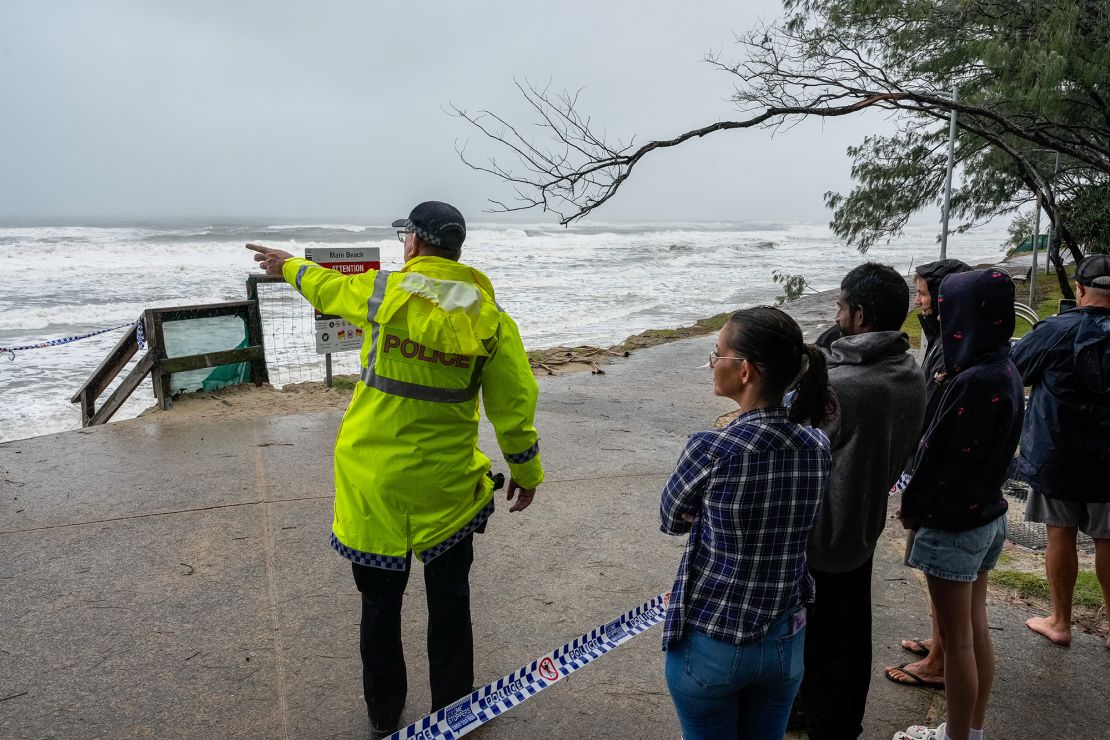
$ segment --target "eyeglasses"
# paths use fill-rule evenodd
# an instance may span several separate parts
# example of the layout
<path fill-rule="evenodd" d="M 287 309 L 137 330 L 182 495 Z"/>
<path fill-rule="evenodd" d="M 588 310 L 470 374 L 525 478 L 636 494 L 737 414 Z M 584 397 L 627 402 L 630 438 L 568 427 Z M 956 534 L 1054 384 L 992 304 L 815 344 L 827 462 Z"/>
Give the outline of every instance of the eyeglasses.
<path fill-rule="evenodd" d="M 406 235 L 411 232 L 406 229 L 402 230 L 398 230 L 397 233 L 398 242 L 405 243 Z"/>
<path fill-rule="evenodd" d="M 715 350 L 710 353 L 709 360 L 709 368 L 714 368 L 718 361 L 722 359 L 744 360 L 748 358 L 741 356 L 722 356 Z"/>

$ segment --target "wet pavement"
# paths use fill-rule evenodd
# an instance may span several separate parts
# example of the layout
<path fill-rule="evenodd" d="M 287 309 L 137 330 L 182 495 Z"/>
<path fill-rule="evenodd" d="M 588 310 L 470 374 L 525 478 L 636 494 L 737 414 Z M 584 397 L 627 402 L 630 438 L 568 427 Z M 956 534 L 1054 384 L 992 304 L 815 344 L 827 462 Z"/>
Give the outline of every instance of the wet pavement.
<path fill-rule="evenodd" d="M 154 425 L 140 419 L 0 445 L 0 733 L 1 738 L 360 738 L 367 737 L 358 652 L 359 599 L 347 564 L 327 547 L 331 515 L 331 448 L 340 415 L 335 410 Z M 542 379 L 539 422 L 547 478 L 530 510 L 510 515 L 503 504 L 476 545 L 472 582 L 477 682 L 491 681 L 669 588 L 684 542 L 658 533 L 657 496 L 689 432 L 710 426 L 732 403 L 713 397 L 705 361 L 714 339 L 702 337 L 644 350 L 596 375 L 582 373 Z M 1018 608 L 999 604 L 990 609 L 1000 664 L 988 731 L 995 738 L 1108 737 L 1110 655 L 1100 638 L 1077 633 L 1072 649 L 1056 648 L 1026 630 Z M 663 679 L 660 629 L 655 627 L 473 734 L 487 738 L 546 737 L 676 738 L 679 733 Z M 929 625 L 923 589 L 893 542 L 884 542 L 875 558 L 875 670 L 864 737 L 882 738 L 943 708 L 941 692 L 901 688 L 882 678 L 881 666 L 911 658 L 896 648 L 898 637 L 925 636 Z M 423 583 L 416 565 L 402 616 L 410 689 L 405 721 L 417 720 L 428 707 Z M 483 428 L 483 449 L 496 450 L 491 428 Z"/>

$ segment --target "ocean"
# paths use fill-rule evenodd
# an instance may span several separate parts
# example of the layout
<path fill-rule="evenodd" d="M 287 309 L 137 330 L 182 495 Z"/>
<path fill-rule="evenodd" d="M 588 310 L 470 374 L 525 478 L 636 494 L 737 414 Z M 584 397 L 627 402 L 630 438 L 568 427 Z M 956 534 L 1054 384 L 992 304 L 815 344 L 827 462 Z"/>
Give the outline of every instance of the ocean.
<path fill-rule="evenodd" d="M 824 224 L 741 223 L 587 224 L 566 229 L 550 224 L 518 225 L 471 223 L 463 260 L 488 273 L 496 288 L 498 301 L 516 320 L 529 349 L 564 344 L 611 345 L 645 329 L 677 327 L 728 310 L 772 301 L 782 290 L 772 279 L 773 270 L 803 274 L 815 290 L 835 288 L 846 271 L 866 259 L 881 261 L 903 272 L 937 257 L 936 225 L 915 225 L 893 242 L 875 247 L 865 256 L 835 237 Z M 0 297 L 0 347 L 11 347 L 82 334 L 134 321 L 147 308 L 243 300 L 245 280 L 255 266 L 243 243 L 254 240 L 298 254 L 306 247 L 379 246 L 385 269 L 401 267 L 402 247 L 391 228 L 351 224 L 188 225 L 144 224 L 140 225 L 0 227 L 0 269 L 5 278 Z M 0 442 L 81 427 L 79 408 L 69 400 L 123 334 L 121 329 L 76 342 L 0 356 Z M 1006 228 L 1001 224 L 950 237 L 948 254 L 973 264 L 1001 259 Z M 149 382 L 134 394 L 115 419 L 133 417 L 154 403 Z"/>

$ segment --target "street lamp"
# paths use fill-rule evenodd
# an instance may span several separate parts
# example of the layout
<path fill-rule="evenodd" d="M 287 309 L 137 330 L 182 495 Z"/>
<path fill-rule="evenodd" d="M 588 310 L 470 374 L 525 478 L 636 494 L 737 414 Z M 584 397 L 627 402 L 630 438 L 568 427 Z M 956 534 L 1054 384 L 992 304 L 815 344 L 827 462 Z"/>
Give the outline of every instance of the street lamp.
<path fill-rule="evenodd" d="M 1042 195 L 1039 188 L 1036 195 L 1036 212 L 1034 226 L 1034 232 L 1032 240 L 1032 261 L 1030 273 L 1030 288 L 1029 305 L 1036 310 L 1036 294 L 1038 266 L 1039 228 L 1040 224 L 1041 202 Z M 1055 165 L 1051 182 L 1054 182 L 1059 166 L 1060 156 L 1058 151 L 1050 149 L 1033 149 L 1032 152 L 1055 152 Z M 1048 240 L 1051 244 L 1052 225 L 1050 221 L 1048 236 Z M 1047 275 L 1048 267 L 1048 259 L 1046 258 L 1045 270 Z"/>
<path fill-rule="evenodd" d="M 942 227 L 940 259 L 946 259 L 948 234 L 949 230 L 949 212 L 951 192 L 951 185 L 954 162 L 954 149 L 957 126 L 956 119 L 958 117 L 954 106 L 950 113 L 950 123 L 948 153 L 947 167 L 942 214 Z M 953 84 L 951 101 L 954 105 L 957 101 L 957 88 Z"/>

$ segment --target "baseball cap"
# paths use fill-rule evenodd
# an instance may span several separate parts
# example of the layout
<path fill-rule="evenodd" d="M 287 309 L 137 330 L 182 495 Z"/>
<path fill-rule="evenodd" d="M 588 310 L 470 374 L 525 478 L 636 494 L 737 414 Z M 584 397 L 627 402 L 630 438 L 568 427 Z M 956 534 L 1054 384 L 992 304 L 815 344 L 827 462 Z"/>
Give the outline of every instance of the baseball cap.
<path fill-rule="evenodd" d="M 1080 262 L 1075 274 L 1076 282 L 1087 287 L 1110 289 L 1110 255 L 1089 255 Z"/>
<path fill-rule="evenodd" d="M 395 228 L 405 228 L 415 232 L 422 241 L 439 248 L 453 249 L 461 247 L 466 237 L 465 221 L 461 213 L 451 205 L 438 201 L 427 201 L 419 204 L 413 208 L 407 219 L 398 219 L 391 224 Z"/>

